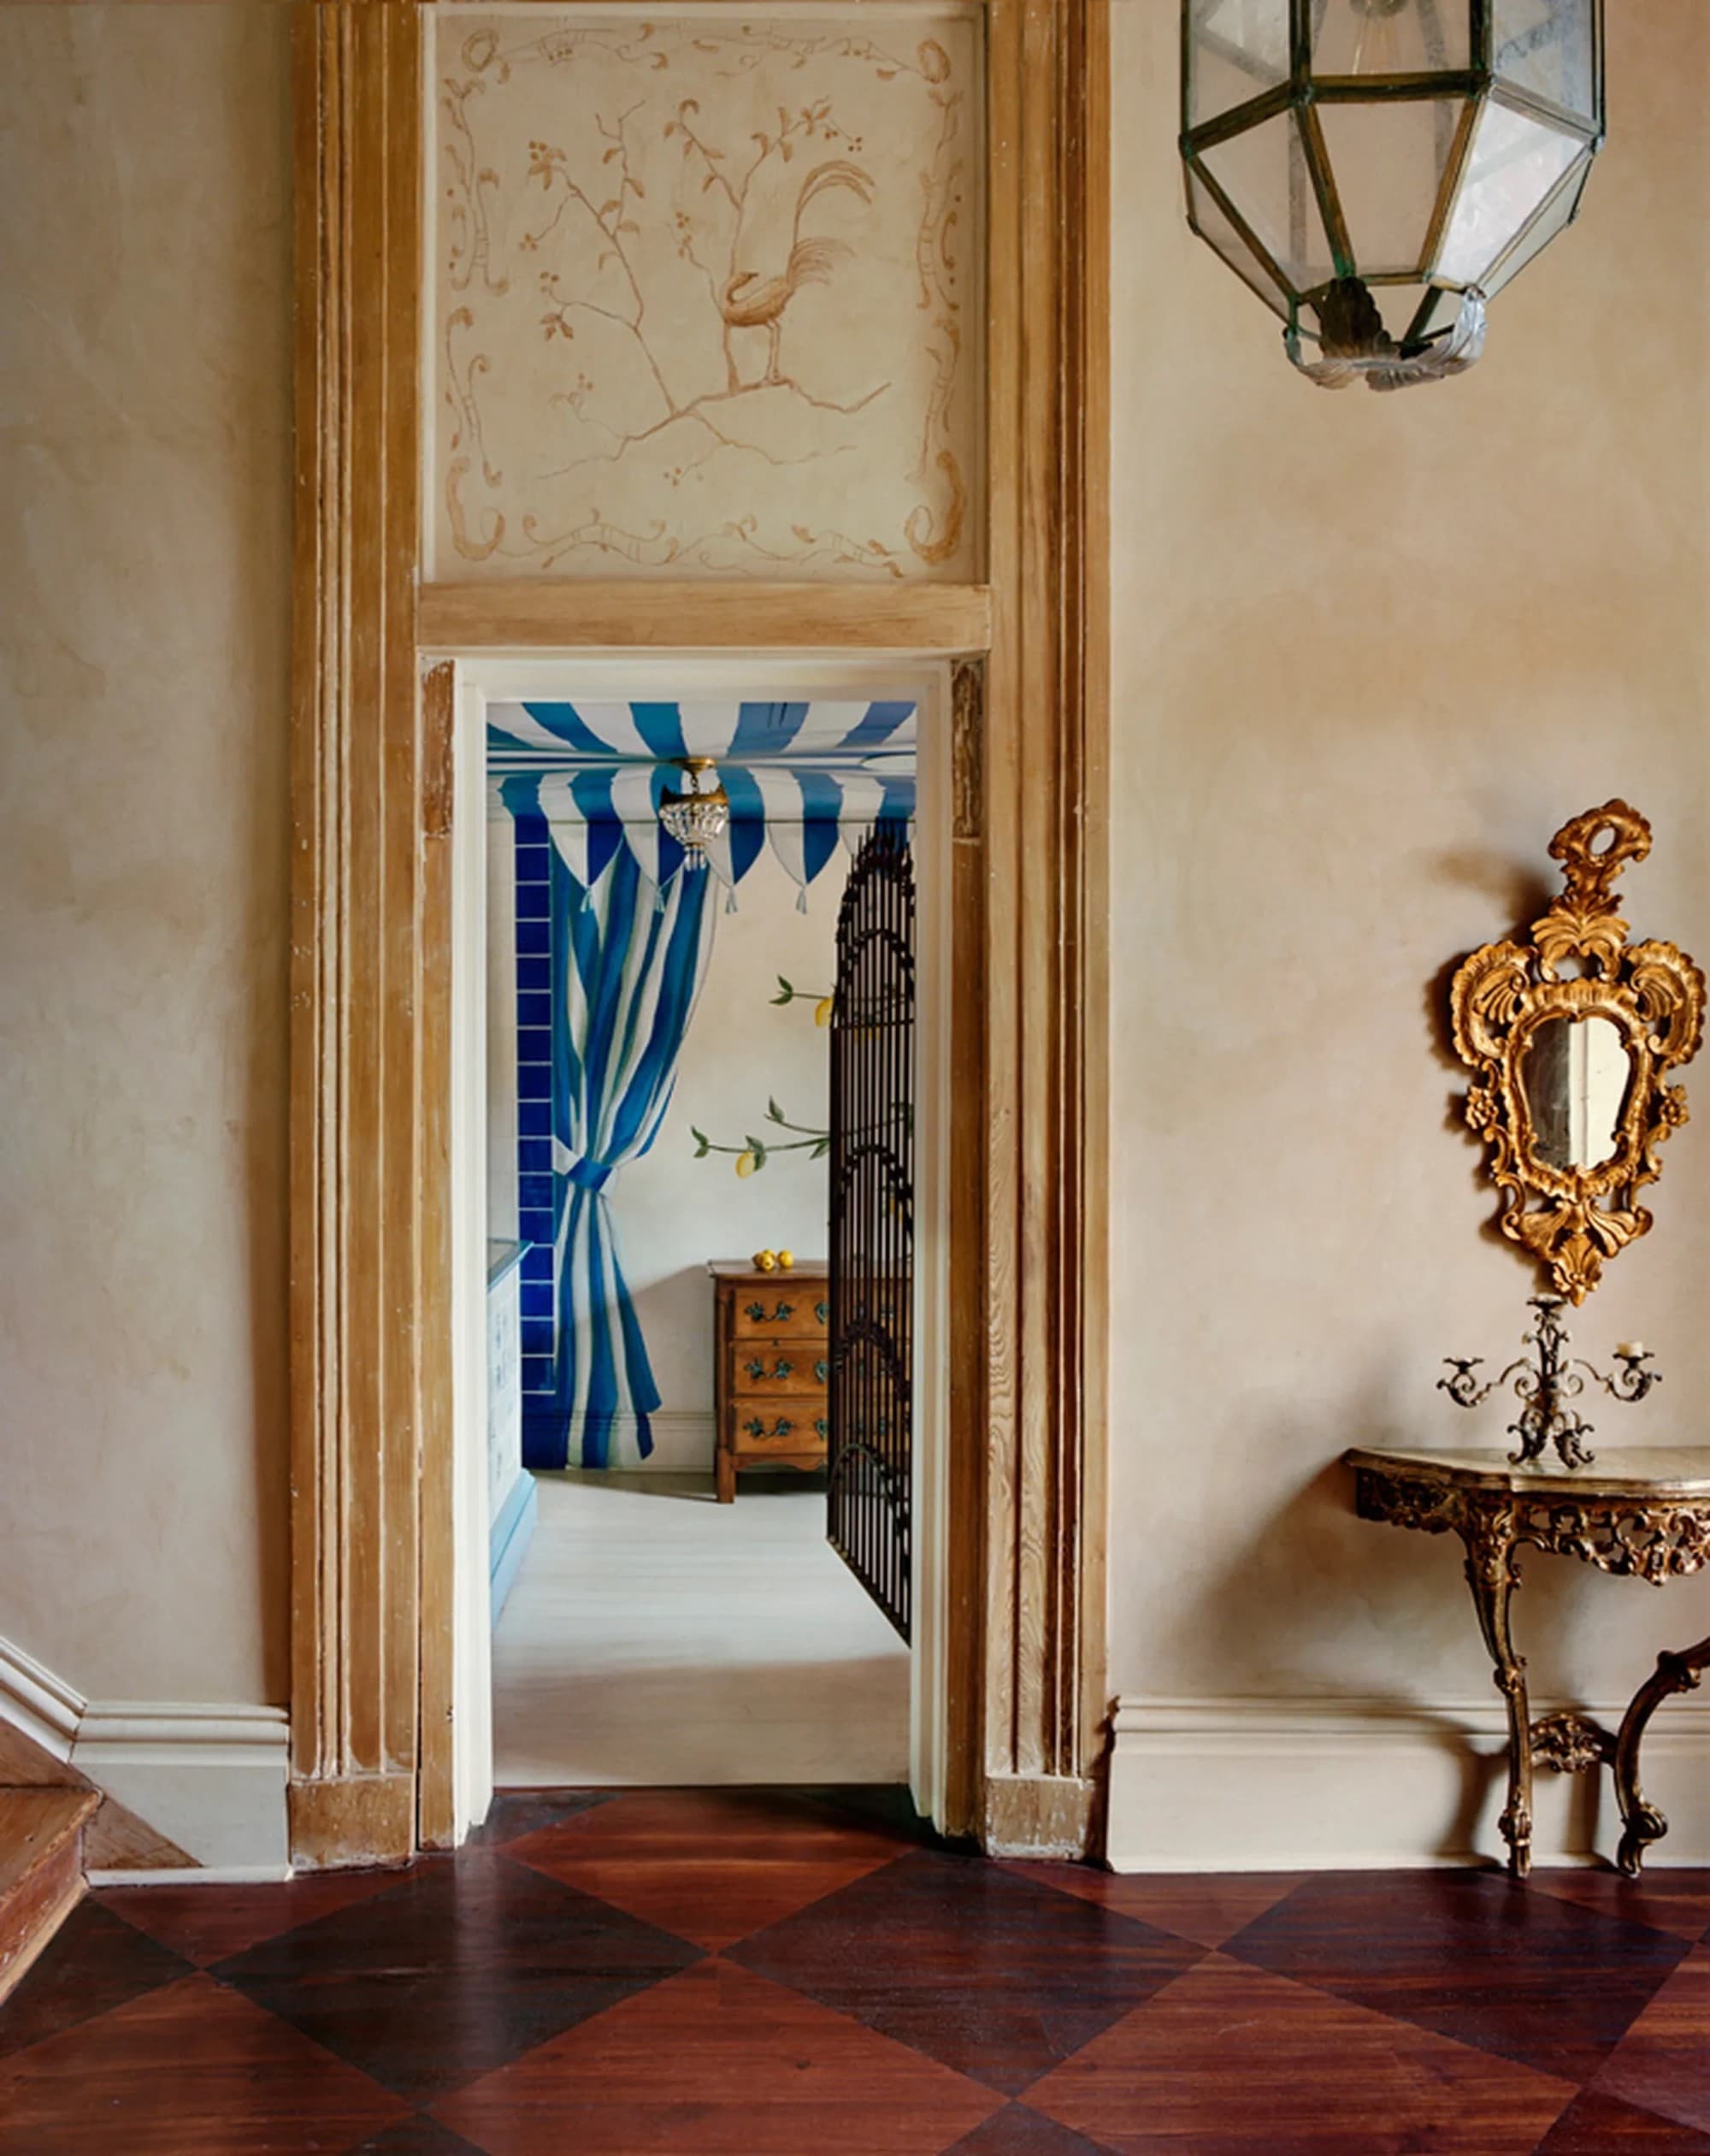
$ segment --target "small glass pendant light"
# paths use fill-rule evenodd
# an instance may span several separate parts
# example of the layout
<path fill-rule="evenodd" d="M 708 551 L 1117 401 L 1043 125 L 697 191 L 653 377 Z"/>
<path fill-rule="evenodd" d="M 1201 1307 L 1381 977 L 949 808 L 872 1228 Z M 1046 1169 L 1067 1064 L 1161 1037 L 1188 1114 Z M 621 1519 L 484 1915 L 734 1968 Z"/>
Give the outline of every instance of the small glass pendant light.
<path fill-rule="evenodd" d="M 683 848 L 686 868 L 696 871 L 707 866 L 708 847 L 723 835 L 728 824 L 729 804 L 725 788 L 716 781 L 713 759 L 706 758 L 681 759 L 677 766 L 688 775 L 688 790 L 682 794 L 667 790 L 661 794 L 658 816 L 665 832 Z M 702 791 L 702 776 L 713 775 L 713 783 Z"/>
<path fill-rule="evenodd" d="M 1321 387 L 1393 389 L 1464 372 L 1483 351 L 1488 303 L 1573 219 L 1605 131 L 1602 0 L 1183 0 L 1183 154 L 1190 225 L 1283 320 L 1289 358 Z"/>

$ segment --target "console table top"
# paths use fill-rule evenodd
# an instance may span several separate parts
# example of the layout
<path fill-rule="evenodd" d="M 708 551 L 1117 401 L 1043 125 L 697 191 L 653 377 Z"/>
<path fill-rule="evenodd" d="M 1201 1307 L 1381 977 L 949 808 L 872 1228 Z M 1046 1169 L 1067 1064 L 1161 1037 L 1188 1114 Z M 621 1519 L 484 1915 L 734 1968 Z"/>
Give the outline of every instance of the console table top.
<path fill-rule="evenodd" d="M 1402 1472 L 1464 1488 L 1502 1491 L 1522 1496 L 1621 1497 L 1710 1498 L 1710 1446 L 1620 1447 L 1606 1446 L 1592 1463 L 1572 1470 L 1556 1465 L 1512 1466 L 1506 1449 L 1351 1448 L 1343 1456 L 1349 1466 L 1385 1473 Z"/>

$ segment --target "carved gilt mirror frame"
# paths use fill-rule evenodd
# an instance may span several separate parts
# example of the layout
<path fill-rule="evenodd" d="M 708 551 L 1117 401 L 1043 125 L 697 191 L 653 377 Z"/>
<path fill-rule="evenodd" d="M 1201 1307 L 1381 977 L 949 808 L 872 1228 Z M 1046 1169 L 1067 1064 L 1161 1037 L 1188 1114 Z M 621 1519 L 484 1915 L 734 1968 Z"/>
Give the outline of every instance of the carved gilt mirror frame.
<path fill-rule="evenodd" d="M 1502 1195 L 1501 1230 L 1543 1265 L 1557 1291 L 1578 1304 L 1598 1283 L 1606 1261 L 1652 1227 L 1653 1217 L 1637 1195 L 1660 1177 L 1660 1145 L 1689 1118 L 1684 1090 L 1668 1078 L 1697 1053 L 1703 1030 L 1706 983 L 1701 970 L 1671 942 L 1627 942 L 1627 923 L 1617 913 L 1613 884 L 1624 869 L 1649 854 L 1652 831 L 1647 820 L 1622 800 L 1576 816 L 1556 834 L 1548 850 L 1563 868 L 1566 888 L 1532 928 L 1530 943 L 1512 939 L 1483 947 L 1459 967 L 1450 989 L 1454 1048 L 1475 1076 L 1464 1103 L 1467 1126 L 1491 1148 L 1490 1172 Z M 1526 1072 L 1544 1028 L 1599 1019 L 1613 1027 L 1626 1060 L 1626 1077 L 1603 1156 L 1586 1164 L 1547 1158 Z"/>

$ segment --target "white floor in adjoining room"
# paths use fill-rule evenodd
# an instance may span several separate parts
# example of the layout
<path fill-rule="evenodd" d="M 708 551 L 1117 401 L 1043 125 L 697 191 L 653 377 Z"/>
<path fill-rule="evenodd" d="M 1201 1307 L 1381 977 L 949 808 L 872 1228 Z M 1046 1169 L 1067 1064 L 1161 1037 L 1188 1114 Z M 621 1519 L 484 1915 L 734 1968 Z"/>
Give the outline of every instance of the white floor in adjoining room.
<path fill-rule="evenodd" d="M 908 1777 L 909 1652 L 826 1541 L 823 1484 L 781 1477 L 744 1478 L 734 1505 L 716 1504 L 710 1476 L 573 1473 L 540 1474 L 539 1526 L 493 1640 L 494 1771 L 498 1787 L 899 1782 Z"/>

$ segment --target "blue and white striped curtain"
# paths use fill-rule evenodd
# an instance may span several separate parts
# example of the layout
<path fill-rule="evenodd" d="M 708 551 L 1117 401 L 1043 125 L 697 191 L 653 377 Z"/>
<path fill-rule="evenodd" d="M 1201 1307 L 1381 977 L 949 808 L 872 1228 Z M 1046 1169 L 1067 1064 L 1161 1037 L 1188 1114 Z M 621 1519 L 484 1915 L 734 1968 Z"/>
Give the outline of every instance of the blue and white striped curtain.
<path fill-rule="evenodd" d="M 552 947 L 560 977 L 553 1009 L 552 1085 L 558 1337 L 555 1418 L 550 1430 L 529 1429 L 527 1466 L 611 1468 L 633 1422 L 637 1457 L 652 1450 L 649 1417 L 661 1404 L 642 1333 L 622 1272 L 609 1192 L 615 1176 L 654 1143 L 670 1101 L 681 1050 L 710 957 L 716 915 L 706 874 L 677 875 L 661 890 L 625 848 L 590 888 L 577 880 L 555 851 L 551 864 Z"/>

